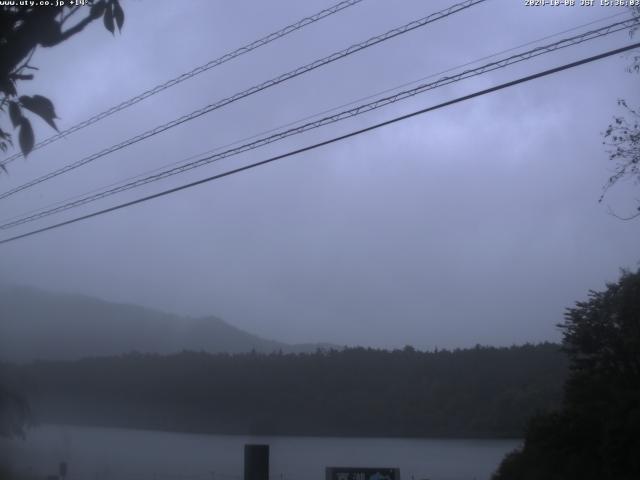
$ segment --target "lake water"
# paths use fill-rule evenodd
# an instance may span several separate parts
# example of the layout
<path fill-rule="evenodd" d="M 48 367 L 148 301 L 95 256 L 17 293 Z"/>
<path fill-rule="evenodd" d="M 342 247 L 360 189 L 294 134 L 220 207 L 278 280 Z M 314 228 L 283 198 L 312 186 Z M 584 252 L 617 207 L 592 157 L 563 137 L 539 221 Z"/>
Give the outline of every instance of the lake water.
<path fill-rule="evenodd" d="M 270 444 L 270 476 L 276 480 L 323 480 L 325 466 L 399 467 L 402 480 L 420 479 L 439 480 L 488 480 L 504 455 L 521 444 L 519 440 L 357 438 L 307 437 L 259 437 L 227 435 L 204 435 L 119 429 L 49 425 L 30 430 L 26 440 L 1 441 L 0 447 L 10 458 L 15 468 L 27 470 L 41 478 L 48 473 L 56 473 L 60 460 L 68 462 L 68 480 L 181 480 L 235 480 L 243 478 L 243 446 L 248 443 Z"/>

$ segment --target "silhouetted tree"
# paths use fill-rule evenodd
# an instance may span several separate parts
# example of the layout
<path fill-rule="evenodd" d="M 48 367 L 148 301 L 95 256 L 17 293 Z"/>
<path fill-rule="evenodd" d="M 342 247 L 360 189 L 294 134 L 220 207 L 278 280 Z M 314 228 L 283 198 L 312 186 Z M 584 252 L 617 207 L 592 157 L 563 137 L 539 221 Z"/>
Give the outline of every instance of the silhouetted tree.
<path fill-rule="evenodd" d="M 588 301 L 577 303 L 575 307 L 567 310 L 564 323 L 560 326 L 564 333 L 563 346 L 570 359 L 570 372 L 565 387 L 562 409 L 557 413 L 536 416 L 529 422 L 523 449 L 506 457 L 495 476 L 495 480 L 561 479 L 566 480 L 628 480 L 640 478 L 640 352 L 640 270 L 635 273 L 624 272 L 617 283 L 608 285 L 604 292 L 591 291 Z"/>
<path fill-rule="evenodd" d="M 0 386 L 0 436 L 10 437 L 19 436 L 24 436 L 25 432 L 25 427 L 28 423 L 31 417 L 29 407 L 25 399 L 21 396 L 4 389 Z"/>

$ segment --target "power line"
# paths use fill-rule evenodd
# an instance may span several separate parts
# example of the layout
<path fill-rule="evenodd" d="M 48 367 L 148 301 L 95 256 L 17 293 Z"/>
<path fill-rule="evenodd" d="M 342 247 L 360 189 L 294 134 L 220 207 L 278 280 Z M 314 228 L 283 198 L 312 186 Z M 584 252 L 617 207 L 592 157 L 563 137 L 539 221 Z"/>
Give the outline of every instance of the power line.
<path fill-rule="evenodd" d="M 432 78 L 449 73 L 494 57 L 520 49 L 560 35 L 578 30 L 610 19 L 628 15 L 627 11 L 610 15 L 533 40 L 518 45 L 441 71 L 362 97 L 304 117 L 234 141 L 187 157 L 126 178 L 98 188 L 54 202 L 45 206 L 36 208 L 13 216 L 0 221 L 4 223 L 39 212 L 47 211 L 55 206 L 64 204 L 83 197 L 135 180 L 167 168 L 184 164 L 195 159 L 265 135 L 327 114 L 348 106 L 383 95 Z"/>
<path fill-rule="evenodd" d="M 364 0 L 344 0 L 313 15 L 304 18 L 275 32 L 269 34 L 244 46 L 223 55 L 191 70 L 152 88 L 87 119 L 37 143 L 33 148 L 34 151 L 89 126 L 122 110 L 132 106 L 144 100 L 184 81 L 261 47 L 311 24 L 323 19 L 359 3 Z M 5 165 L 23 156 L 21 151 L 1 161 L 0 165 Z"/>
<path fill-rule="evenodd" d="M 167 123 L 163 124 L 134 137 L 65 166 L 5 192 L 0 195 L 1 200 L 21 191 L 82 166 L 95 160 L 151 137 L 241 99 L 301 75 L 375 45 L 452 15 L 477 4 L 485 2 L 487 0 L 467 0 L 435 13 L 411 22 L 359 43 L 281 75 L 214 103 L 201 108 Z"/>
<path fill-rule="evenodd" d="M 118 193 L 134 188 L 225 158 L 275 142 L 284 138 L 375 109 L 419 93 L 500 68 L 546 53 L 597 38 L 606 34 L 613 33 L 636 25 L 637 19 L 614 24 L 524 52 L 453 76 L 442 78 L 435 82 L 419 86 L 413 89 L 360 106 L 354 109 L 341 112 L 336 115 L 323 118 L 316 122 L 311 122 L 295 128 L 266 137 L 230 150 L 179 166 L 156 175 L 152 175 L 96 194 L 84 197 L 56 208 L 53 208 L 0 225 L 0 229 L 7 229 L 57 213 Z M 190 158 L 196 158 L 201 155 L 196 155 Z"/>
<path fill-rule="evenodd" d="M 248 170 L 292 156 L 353 137 L 409 118 L 442 108 L 523 83 L 618 54 L 640 47 L 640 42 L 556 67 L 530 75 L 460 97 L 379 123 L 336 137 L 257 162 L 196 181 L 101 210 L 52 225 L 8 238 L 0 241 L 0 245 L 31 236 L 101 215 L 125 208 L 196 186 Z"/>
<path fill-rule="evenodd" d="M 5 230 L 83 205 L 119 193 L 135 188 L 226 158 L 240 154 L 295 135 L 368 112 L 430 90 L 515 64 L 545 54 L 588 41 L 638 25 L 640 21 L 640 17 L 636 17 L 564 39 L 489 63 L 473 69 L 466 70 L 458 74 L 441 78 L 437 81 L 424 84 L 353 108 L 264 137 L 251 142 L 180 165 L 156 174 L 151 175 L 65 203 L 59 206 L 42 211 L 0 224 L 0 230 Z"/>

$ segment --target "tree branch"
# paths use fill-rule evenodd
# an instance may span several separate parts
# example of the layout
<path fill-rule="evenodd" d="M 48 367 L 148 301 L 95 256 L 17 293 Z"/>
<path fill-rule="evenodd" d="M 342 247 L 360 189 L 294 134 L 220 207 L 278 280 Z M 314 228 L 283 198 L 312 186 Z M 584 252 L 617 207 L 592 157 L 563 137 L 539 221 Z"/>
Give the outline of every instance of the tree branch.
<path fill-rule="evenodd" d="M 626 217 L 621 216 L 615 213 L 615 212 L 609 205 L 608 207 L 608 213 L 618 219 L 621 220 L 625 221 L 629 221 L 634 219 L 640 217 L 640 210 L 636 213 L 630 216 Z"/>
<path fill-rule="evenodd" d="M 56 45 L 61 42 L 80 32 L 90 23 L 95 19 L 90 15 L 89 15 L 72 27 L 64 32 L 61 32 L 59 40 L 55 43 L 47 46 L 52 46 Z"/>

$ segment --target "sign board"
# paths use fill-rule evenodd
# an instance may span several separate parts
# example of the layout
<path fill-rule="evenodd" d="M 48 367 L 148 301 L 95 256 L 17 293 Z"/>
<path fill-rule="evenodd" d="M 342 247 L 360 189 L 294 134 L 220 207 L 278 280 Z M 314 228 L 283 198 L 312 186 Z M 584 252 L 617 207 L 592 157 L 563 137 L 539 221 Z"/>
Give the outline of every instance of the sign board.
<path fill-rule="evenodd" d="M 400 480 L 400 472 L 398 468 L 369 468 L 347 467 L 326 467 L 326 480 Z"/>

